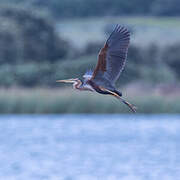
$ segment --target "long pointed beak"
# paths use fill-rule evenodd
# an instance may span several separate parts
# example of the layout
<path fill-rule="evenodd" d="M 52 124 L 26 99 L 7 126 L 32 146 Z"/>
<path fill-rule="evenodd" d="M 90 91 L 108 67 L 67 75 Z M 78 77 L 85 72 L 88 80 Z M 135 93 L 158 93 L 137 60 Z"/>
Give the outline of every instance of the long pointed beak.
<path fill-rule="evenodd" d="M 73 79 L 68 79 L 66 80 L 59 80 L 55 81 L 57 82 L 70 83 L 74 83 L 76 81 Z"/>

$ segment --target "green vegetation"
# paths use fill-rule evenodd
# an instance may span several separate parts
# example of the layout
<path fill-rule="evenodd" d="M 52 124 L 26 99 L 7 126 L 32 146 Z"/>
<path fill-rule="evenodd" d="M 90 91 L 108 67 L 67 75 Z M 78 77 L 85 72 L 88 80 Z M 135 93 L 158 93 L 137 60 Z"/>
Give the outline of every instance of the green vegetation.
<path fill-rule="evenodd" d="M 0 66 L 0 85 L 3 87 L 11 87 L 15 86 L 24 87 L 55 87 L 59 86 L 55 81 L 58 79 L 65 79 L 75 77 L 79 77 L 81 78 L 84 73 L 89 69 L 93 69 L 97 62 L 97 55 L 88 55 L 86 56 L 82 56 L 73 60 L 62 60 L 58 62 L 54 63 L 50 63 L 46 62 L 42 63 L 37 63 L 15 64 L 13 65 L 9 64 L 5 64 Z M 138 48 L 135 52 L 132 45 L 128 58 L 128 62 L 121 76 L 116 85 L 125 85 L 137 81 L 148 82 L 149 84 L 168 83 L 172 83 L 178 81 L 179 77 L 173 69 L 166 64 L 161 62 L 157 62 L 153 59 L 155 61 L 153 66 L 152 63 L 151 56 L 146 58 L 140 57 L 136 59 L 136 55 L 138 55 Z"/>
<path fill-rule="evenodd" d="M 175 16 L 179 15 L 180 9 L 180 2 L 177 0 L 155 0 L 156 1 L 152 2 L 152 5 L 151 10 L 152 14 L 164 16 L 164 15 L 167 16 Z"/>
<path fill-rule="evenodd" d="M 172 69 L 176 74 L 178 78 L 179 76 L 180 78 L 180 43 L 176 43 L 178 44 L 174 44 L 170 46 L 167 46 L 164 50 L 162 54 L 162 59 L 164 59 L 164 60 Z"/>
<path fill-rule="evenodd" d="M 180 4 L 179 0 L 138 0 L 129 1 L 119 0 L 98 0 L 100 1 L 94 0 L 48 0 L 44 1 L 40 0 L 27 0 L 29 1 L 23 0 L 0 0 L 1 5 L 6 3 L 11 4 L 16 4 L 14 5 L 29 7 L 39 9 L 37 10 L 42 9 L 47 11 L 55 17 L 58 18 L 67 17 L 65 18 L 78 17 L 101 16 L 105 16 L 112 15 L 110 16 L 123 15 L 161 15 L 168 16 L 179 15 L 180 13 Z"/>
<path fill-rule="evenodd" d="M 102 4 L 98 1 L 67 0 L 59 1 L 56 0 L 48 1 L 33 0 L 28 2 L 23 0 L 19 1 L 14 0 L 16 5 L 9 1 L 9 6 L 2 0 L 0 0 L 0 4 L 5 3 L 0 9 L 0 113 L 130 113 L 129 109 L 115 98 L 84 92 L 75 92 L 72 90 L 66 90 L 65 85 L 56 83 L 56 79 L 62 79 L 76 77 L 82 77 L 83 73 L 88 69 L 93 69 L 97 62 L 97 53 L 104 43 L 105 39 L 113 29 L 113 24 L 119 23 L 128 26 L 132 34 L 131 39 L 126 67 L 117 83 L 117 87 L 121 89 L 130 86 L 132 90 L 128 95 L 128 100 L 138 106 L 138 113 L 180 113 L 180 95 L 174 96 L 170 98 L 159 94 L 147 93 L 143 95 L 143 92 L 147 90 L 146 85 L 154 89 L 162 85 L 168 85 L 169 89 L 164 94 L 171 92 L 171 90 L 173 95 L 173 89 L 172 85 L 178 84 L 180 77 L 180 38 L 178 39 L 180 24 L 178 18 L 162 17 L 158 18 L 137 16 L 133 17 L 120 16 L 112 17 L 115 15 L 128 14 L 145 14 L 152 15 L 152 7 L 156 6 L 156 2 L 161 3 L 161 0 L 146 1 L 138 0 L 130 3 L 123 1 L 108 1 L 104 0 Z M 153 9 L 153 13 L 166 15 L 167 11 L 158 9 Z M 68 16 L 68 18 L 73 16 L 73 20 L 61 19 L 61 21 L 55 21 Z M 97 16 L 114 15 L 110 17 L 91 17 Z M 138 83 L 143 84 L 143 86 L 136 87 Z M 50 18 L 50 14 L 58 19 Z M 74 18 L 83 16 L 83 18 L 76 19 Z M 138 87 L 142 88 L 137 91 Z M 126 89 L 122 92 L 127 92 Z"/>
<path fill-rule="evenodd" d="M 24 87 L 56 87 L 55 79 L 61 79 L 75 77 L 81 77 L 87 69 L 92 69 L 96 66 L 98 52 L 104 43 L 100 41 L 87 41 L 83 49 L 77 49 L 77 48 L 61 38 L 55 29 L 55 24 L 49 19 L 42 15 L 34 14 L 25 8 L 11 7 L 3 7 L 0 13 L 0 19 L 2 19 L 0 29 L 0 87 L 11 87 L 15 86 Z M 139 80 L 153 84 L 164 83 L 169 83 L 178 81 L 180 76 L 179 51 L 180 48 L 179 43 L 161 47 L 157 44 L 153 43 L 145 46 L 140 46 L 132 40 L 132 42 L 129 48 L 127 65 L 118 82 L 117 85 L 131 83 Z M 102 19 L 101 26 L 101 31 L 96 29 L 92 30 L 95 34 L 98 30 L 99 34 L 108 35 L 108 33 L 112 31 L 112 24 L 108 24 L 109 20 Z M 141 25 L 145 22 L 145 18 L 124 18 L 120 19 L 124 22 L 130 23 L 133 20 Z M 132 31 L 132 39 L 138 35 L 138 29 L 131 28 L 129 23 L 129 27 Z M 92 23 L 94 19 L 90 18 L 79 26 L 85 26 Z M 157 24 L 157 20 L 151 18 L 147 18 L 147 21 Z M 72 29 L 77 26 L 76 21 L 71 26 Z M 86 32 L 86 36 L 90 37 L 89 33 Z M 113 20 L 118 21 L 118 17 Z M 96 39 L 94 35 L 92 39 Z M 90 32 L 89 26 L 87 28 Z M 97 19 L 95 19 L 95 24 Z"/>
<path fill-rule="evenodd" d="M 26 90 L 18 89 L 4 90 L 0 89 L 0 113 L 131 113 L 128 107 L 118 100 L 112 97 L 108 96 L 99 95 L 94 93 L 88 92 L 79 92 L 71 90 L 61 89 L 50 90 L 46 89 L 47 90 L 41 89 L 30 89 Z M 149 96 L 146 95 L 140 96 L 141 95 L 133 97 L 128 97 L 128 101 L 134 104 L 138 107 L 138 113 L 180 113 L 180 97 L 165 97 L 153 95 Z"/>
<path fill-rule="evenodd" d="M 0 8 L 0 64 L 7 64 L 28 63 L 29 61 L 38 62 L 42 62 L 47 60 L 53 62 L 65 57 L 67 54 L 67 50 L 68 46 L 67 42 L 60 38 L 59 35 L 55 31 L 55 27 L 53 22 L 46 18 L 46 17 L 34 14 L 30 10 L 14 7 L 6 7 Z"/>

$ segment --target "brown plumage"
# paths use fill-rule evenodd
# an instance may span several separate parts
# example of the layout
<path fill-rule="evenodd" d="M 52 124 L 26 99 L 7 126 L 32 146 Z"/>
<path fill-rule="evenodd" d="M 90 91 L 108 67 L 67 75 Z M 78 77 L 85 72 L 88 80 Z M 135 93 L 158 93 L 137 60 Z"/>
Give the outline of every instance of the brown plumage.
<path fill-rule="evenodd" d="M 99 53 L 97 65 L 95 69 L 92 77 L 91 80 L 98 85 L 106 87 L 107 89 L 111 90 L 115 89 L 115 83 L 119 77 L 121 73 L 124 68 L 126 60 L 130 39 L 130 35 L 129 31 L 125 28 L 121 26 L 117 25 L 107 40 L 104 46 L 100 51 Z"/>
<path fill-rule="evenodd" d="M 108 46 L 108 45 L 106 42 L 104 46 L 100 51 L 98 57 L 98 62 L 93 73 L 92 80 L 96 75 L 99 70 L 100 71 L 105 72 L 106 70 L 106 57 Z"/>

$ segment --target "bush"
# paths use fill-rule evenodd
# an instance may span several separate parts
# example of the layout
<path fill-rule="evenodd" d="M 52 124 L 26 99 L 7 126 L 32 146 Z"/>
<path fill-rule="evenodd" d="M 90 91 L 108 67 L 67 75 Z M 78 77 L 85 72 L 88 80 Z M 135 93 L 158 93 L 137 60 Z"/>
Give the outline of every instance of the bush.
<path fill-rule="evenodd" d="M 170 66 L 172 70 L 176 73 L 177 76 L 180 80 L 180 43 L 175 44 L 170 46 L 167 46 L 163 51 L 162 56 L 162 60 Z"/>
<path fill-rule="evenodd" d="M 17 86 L 33 87 L 38 86 L 51 87 L 64 86 L 64 84 L 57 84 L 55 81 L 58 79 L 63 79 L 77 77 L 82 78 L 83 74 L 89 69 L 94 69 L 96 65 L 97 61 L 97 53 L 94 54 L 94 52 L 98 50 L 92 44 L 92 51 L 86 51 L 81 54 L 88 54 L 74 59 L 64 60 L 62 59 L 59 61 L 52 63 L 45 61 L 41 63 L 34 62 L 13 64 L 2 64 L 0 67 L 0 86 L 8 87 L 16 85 Z M 178 47 L 175 48 L 175 51 L 170 50 L 168 46 L 165 52 L 158 49 L 154 44 L 146 48 L 142 48 L 134 46 L 130 46 L 126 65 L 117 83 L 118 86 L 127 84 L 136 81 L 140 81 L 147 82 L 153 84 L 164 83 L 168 83 L 173 82 L 177 80 L 175 76 L 179 72 L 178 57 L 176 57 L 180 51 Z M 165 56 L 163 62 L 162 55 Z M 172 52 L 172 54 L 168 52 Z M 179 76 L 176 77 L 179 78 Z"/>
<path fill-rule="evenodd" d="M 8 65 L 1 65 L 0 68 L 0 86 L 7 87 L 9 87 L 15 84 L 15 80 L 14 75 L 13 67 Z"/>
<path fill-rule="evenodd" d="M 85 72 L 90 69 L 92 69 L 93 70 L 96 65 L 97 61 L 97 57 L 96 55 L 93 55 L 89 56 L 84 56 L 78 59 L 72 61 L 72 60 L 61 62 L 56 64 L 55 71 L 56 72 L 55 77 L 57 79 L 61 79 L 77 77 L 82 77 Z"/>
<path fill-rule="evenodd" d="M 179 15 L 180 11 L 180 1 L 178 0 L 155 0 L 153 4 L 152 2 L 151 10 L 152 14 L 156 15 L 167 16 L 175 16 Z"/>
<path fill-rule="evenodd" d="M 176 80 L 175 75 L 175 74 L 170 68 L 165 65 L 162 64 L 155 67 L 153 67 L 143 66 L 141 69 L 141 76 L 140 74 L 141 80 L 142 80 L 146 82 L 155 84 L 166 83 L 170 83 L 175 81 Z"/>
<path fill-rule="evenodd" d="M 53 62 L 65 57 L 68 52 L 68 45 L 66 41 L 62 40 L 56 32 L 54 26 L 53 22 L 44 17 L 36 15 L 30 10 L 20 8 L 12 7 L 5 8 L 1 8 L 0 11 L 0 63 L 8 63 L 13 64 L 21 62 L 26 63 L 31 60 L 35 62 L 39 61 L 40 62 L 44 60 Z"/>

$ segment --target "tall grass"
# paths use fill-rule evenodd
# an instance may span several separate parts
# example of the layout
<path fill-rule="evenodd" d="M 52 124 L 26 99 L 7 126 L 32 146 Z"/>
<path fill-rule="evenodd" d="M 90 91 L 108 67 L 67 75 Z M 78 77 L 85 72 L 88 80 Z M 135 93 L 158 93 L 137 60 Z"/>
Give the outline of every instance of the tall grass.
<path fill-rule="evenodd" d="M 118 100 L 114 98 L 109 96 L 99 95 L 94 93 L 88 92 L 78 92 L 71 90 L 61 89 L 51 90 L 39 89 L 25 90 L 21 90 L 15 89 L 17 90 L 0 90 L 0 113 L 4 114 L 11 113 L 45 113 L 45 114 L 52 113 L 131 113 L 128 107 Z M 171 97 L 156 96 L 150 95 L 152 96 L 142 96 L 138 96 L 125 98 L 129 101 L 134 104 L 138 107 L 138 113 L 180 113 L 180 97 L 175 97 L 169 98 Z"/>

